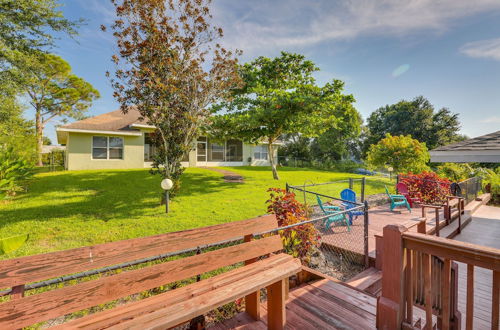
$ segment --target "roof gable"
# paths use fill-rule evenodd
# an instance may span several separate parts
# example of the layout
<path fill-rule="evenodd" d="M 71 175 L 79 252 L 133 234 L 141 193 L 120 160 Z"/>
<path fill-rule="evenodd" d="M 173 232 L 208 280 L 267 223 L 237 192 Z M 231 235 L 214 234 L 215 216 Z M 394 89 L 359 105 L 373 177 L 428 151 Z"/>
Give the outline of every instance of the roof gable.
<path fill-rule="evenodd" d="M 120 110 L 118 110 L 92 117 L 61 126 L 60 128 L 67 129 L 89 130 L 98 131 L 134 131 L 136 130 L 130 127 L 133 124 L 147 124 L 147 120 L 140 120 L 140 114 L 134 106 L 125 114 Z"/>

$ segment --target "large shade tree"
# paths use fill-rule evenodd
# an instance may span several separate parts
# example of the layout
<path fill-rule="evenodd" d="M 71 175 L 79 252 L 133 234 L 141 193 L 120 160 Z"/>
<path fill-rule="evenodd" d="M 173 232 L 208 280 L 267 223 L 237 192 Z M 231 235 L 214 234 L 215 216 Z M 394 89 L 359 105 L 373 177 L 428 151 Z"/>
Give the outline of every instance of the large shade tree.
<path fill-rule="evenodd" d="M 216 106 L 214 110 L 217 114 L 213 119 L 211 134 L 220 137 L 236 136 L 251 143 L 267 143 L 268 153 L 274 179 L 279 179 L 274 154 L 275 143 L 283 134 L 299 133 L 305 137 L 315 137 L 334 125 L 339 120 L 336 116 L 336 109 L 351 104 L 354 100 L 353 95 L 343 95 L 343 81 L 335 80 L 322 86 L 316 84 L 313 73 L 320 69 L 311 61 L 306 60 L 304 55 L 282 52 L 280 56 L 275 58 L 259 57 L 253 61 L 240 67 L 240 73 L 245 83 L 244 87 L 233 91 L 233 97 L 230 102 L 224 102 Z"/>
<path fill-rule="evenodd" d="M 230 89 L 239 84 L 240 80 L 237 74 L 237 52 L 228 51 L 220 45 L 218 40 L 223 37 L 223 30 L 211 23 L 210 0 L 111 0 L 116 8 L 117 19 L 111 27 L 116 38 L 119 52 L 113 58 L 118 67 L 112 78 L 112 84 L 115 90 L 115 96 L 120 103 L 123 112 L 127 112 L 131 106 L 135 106 L 143 119 L 156 127 L 156 141 L 159 151 L 154 157 L 153 167 L 165 178 L 174 179 L 174 188 L 178 187 L 178 180 L 182 172 L 180 162 L 183 157 L 192 147 L 192 143 L 199 133 L 199 127 L 205 124 L 210 115 L 208 106 L 227 97 Z"/>
<path fill-rule="evenodd" d="M 72 73 L 71 66 L 64 60 L 56 55 L 41 53 L 37 53 L 30 56 L 22 56 L 17 60 L 24 65 L 23 72 L 20 76 L 23 81 L 19 85 L 33 108 L 35 112 L 35 129 L 37 145 L 37 162 L 39 166 L 43 165 L 41 152 L 43 144 L 43 131 L 48 122 L 57 117 L 64 121 L 68 118 L 79 119 L 84 118 L 85 111 L 90 107 L 93 101 L 99 97 L 99 92 L 88 82 Z"/>
<path fill-rule="evenodd" d="M 459 134 L 460 124 L 457 114 L 453 114 L 448 108 L 442 108 L 436 111 L 434 107 L 424 96 L 419 96 L 410 101 L 404 100 L 397 103 L 379 108 L 369 116 L 367 122 L 368 132 L 365 142 L 365 152 L 372 145 L 384 138 L 387 133 L 394 135 L 409 135 L 421 142 L 425 142 L 428 148 L 432 149 L 442 145 L 462 140 L 464 137 Z"/>

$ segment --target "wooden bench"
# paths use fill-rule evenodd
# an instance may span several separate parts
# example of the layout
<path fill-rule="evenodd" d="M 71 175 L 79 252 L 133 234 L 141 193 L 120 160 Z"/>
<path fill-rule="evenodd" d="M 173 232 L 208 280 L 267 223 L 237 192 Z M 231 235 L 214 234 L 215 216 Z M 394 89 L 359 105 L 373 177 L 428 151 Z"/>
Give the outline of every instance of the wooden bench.
<path fill-rule="evenodd" d="M 277 228 L 277 222 L 274 214 L 252 219 L 196 229 L 73 249 L 69 250 L 0 261 L 0 288 L 13 288 L 10 300 L 0 304 L 0 329 L 17 329 L 79 311 L 148 290 L 243 262 L 245 265 L 198 282 L 90 315 L 57 326 L 66 329 L 101 329 L 105 328 L 124 329 L 164 329 L 176 326 L 216 308 L 245 296 L 246 312 L 256 319 L 260 318 L 260 289 L 267 288 L 268 328 L 273 329 L 282 329 L 285 323 L 285 300 L 288 278 L 301 270 L 300 261 L 284 253 L 272 254 L 282 249 L 282 241 L 278 235 L 252 240 L 253 234 L 264 232 Z M 244 236 L 243 242 L 215 250 L 211 248 L 207 252 L 144 267 L 40 293 L 24 296 L 24 285 L 30 283 L 159 255 L 205 246 Z"/>

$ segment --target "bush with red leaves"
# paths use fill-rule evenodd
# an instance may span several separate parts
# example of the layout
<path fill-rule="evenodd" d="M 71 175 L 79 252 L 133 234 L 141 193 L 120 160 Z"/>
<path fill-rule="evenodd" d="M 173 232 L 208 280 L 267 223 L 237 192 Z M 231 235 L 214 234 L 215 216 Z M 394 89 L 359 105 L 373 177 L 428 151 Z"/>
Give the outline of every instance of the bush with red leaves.
<path fill-rule="evenodd" d="M 439 176 L 433 172 L 423 172 L 419 174 L 414 174 L 410 172 L 409 173 L 400 175 L 400 182 L 404 183 L 408 186 L 408 190 L 412 193 L 419 192 L 421 195 L 422 201 L 427 204 L 443 204 L 446 200 L 446 196 L 451 195 L 450 190 L 450 186 L 451 182 L 447 179 Z"/>
<path fill-rule="evenodd" d="M 302 204 L 296 200 L 294 193 L 278 188 L 271 188 L 267 190 L 270 192 L 270 198 L 265 202 L 268 204 L 267 209 L 268 213 L 276 215 L 279 227 L 282 227 L 306 221 L 308 212 L 307 208 Z M 320 237 L 313 223 L 309 223 L 280 231 L 284 246 L 285 251 L 290 254 L 301 259 L 304 262 L 308 263 L 314 247 L 318 247 Z"/>

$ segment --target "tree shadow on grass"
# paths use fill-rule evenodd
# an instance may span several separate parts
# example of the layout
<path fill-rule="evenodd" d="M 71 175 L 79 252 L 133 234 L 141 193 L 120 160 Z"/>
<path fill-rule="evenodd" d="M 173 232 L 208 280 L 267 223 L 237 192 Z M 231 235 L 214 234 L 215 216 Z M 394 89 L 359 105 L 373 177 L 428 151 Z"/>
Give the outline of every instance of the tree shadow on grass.
<path fill-rule="evenodd" d="M 115 219 L 132 219 L 136 217 L 158 214 L 162 191 L 160 187 L 161 178 L 157 175 L 152 175 L 146 170 L 129 170 L 125 171 L 101 171 L 67 172 L 55 175 L 41 176 L 32 184 L 28 193 L 21 195 L 9 204 L 0 206 L 0 227 L 13 223 L 24 221 L 44 221 L 59 218 L 80 217 L 82 222 L 91 219 L 100 219 L 104 221 Z M 178 197 L 200 196 L 231 189 L 239 185 L 224 182 L 220 174 L 212 173 L 207 171 L 207 173 L 193 172 L 184 173 L 181 180 L 181 190 Z"/>

